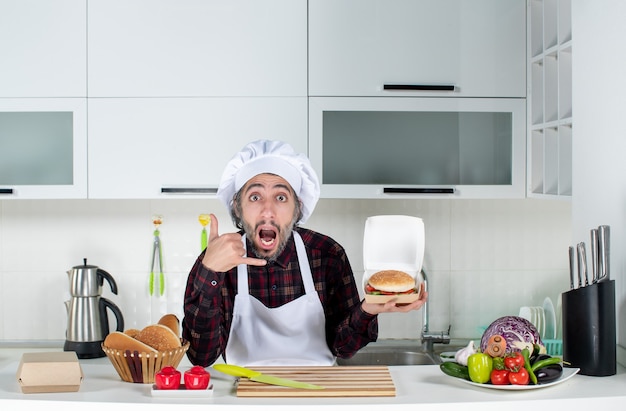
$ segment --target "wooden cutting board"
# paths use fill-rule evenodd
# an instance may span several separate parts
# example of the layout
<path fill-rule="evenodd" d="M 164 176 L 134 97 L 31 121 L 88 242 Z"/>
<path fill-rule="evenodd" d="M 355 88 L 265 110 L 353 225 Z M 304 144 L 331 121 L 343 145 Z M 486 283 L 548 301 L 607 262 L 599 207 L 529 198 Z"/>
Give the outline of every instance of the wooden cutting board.
<path fill-rule="evenodd" d="M 246 378 L 241 378 L 238 383 L 236 393 L 238 397 L 363 397 L 396 396 L 396 389 L 387 366 L 347 366 L 277 367 L 253 367 L 253 369 L 264 374 L 315 384 L 326 387 L 322 390 L 310 390 L 270 385 L 251 381 Z"/>

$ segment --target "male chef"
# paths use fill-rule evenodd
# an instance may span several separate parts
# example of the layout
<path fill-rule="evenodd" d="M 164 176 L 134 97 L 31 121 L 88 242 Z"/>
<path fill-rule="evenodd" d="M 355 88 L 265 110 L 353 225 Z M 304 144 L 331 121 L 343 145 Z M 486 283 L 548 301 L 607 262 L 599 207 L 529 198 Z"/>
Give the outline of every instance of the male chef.
<path fill-rule="evenodd" d="M 200 255 L 189 274 L 184 299 L 183 337 L 191 343 L 187 356 L 194 365 L 209 366 L 221 355 L 227 363 L 242 365 L 333 365 L 336 357 L 349 358 L 367 344 L 377 339 L 378 331 L 377 315 L 384 312 L 405 312 L 420 309 L 428 297 L 423 287 L 420 299 L 408 305 L 398 305 L 393 301 L 383 304 L 370 304 L 360 299 L 347 255 L 343 247 L 329 237 L 301 226 L 311 215 L 320 196 L 319 181 L 307 157 L 294 151 L 290 145 L 279 141 L 260 140 L 246 145 L 226 166 L 216 195 L 228 209 L 238 232 L 219 234 L 217 218 L 212 214 L 208 245 Z"/>

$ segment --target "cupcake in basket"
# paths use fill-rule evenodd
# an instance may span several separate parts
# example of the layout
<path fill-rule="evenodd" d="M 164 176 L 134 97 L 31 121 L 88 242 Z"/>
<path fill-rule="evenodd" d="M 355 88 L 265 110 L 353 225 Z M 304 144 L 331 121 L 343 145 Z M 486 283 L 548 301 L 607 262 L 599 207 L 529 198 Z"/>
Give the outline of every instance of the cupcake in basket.
<path fill-rule="evenodd" d="M 189 342 L 183 342 L 179 336 L 179 320 L 174 314 L 167 314 L 161 318 L 157 324 L 149 325 L 140 330 L 130 329 L 123 332 L 116 331 L 108 334 L 102 345 L 103 350 L 123 381 L 137 383 L 153 383 L 155 374 L 162 368 L 166 366 L 178 367 L 189 346 Z"/>

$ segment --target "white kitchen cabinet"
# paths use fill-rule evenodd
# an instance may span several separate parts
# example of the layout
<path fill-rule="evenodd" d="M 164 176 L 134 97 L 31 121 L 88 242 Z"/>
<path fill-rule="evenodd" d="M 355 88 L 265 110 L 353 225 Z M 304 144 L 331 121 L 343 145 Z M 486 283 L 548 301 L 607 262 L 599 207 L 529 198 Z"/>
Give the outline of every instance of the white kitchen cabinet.
<path fill-rule="evenodd" d="M 278 139 L 290 142 L 297 151 L 307 152 L 307 97 L 283 97 L 276 98 L 91 98 L 89 104 L 89 198 L 114 199 L 194 198 L 214 196 L 226 163 L 248 142 L 259 139 Z"/>
<path fill-rule="evenodd" d="M 395 199 L 436 198 L 441 199 L 468 198 L 523 198 L 525 194 L 526 136 L 526 103 L 524 99 L 440 98 L 314 97 L 309 98 L 309 155 L 322 183 L 321 195 L 326 198 L 354 198 Z"/>
<path fill-rule="evenodd" d="M 18 98 L 23 97 L 85 97 L 87 84 L 86 59 L 86 0 L 0 0 L 0 97 Z"/>
<path fill-rule="evenodd" d="M 313 96 L 392 96 L 520 97 L 526 97 L 526 0 L 311 0 L 309 4 L 309 94 Z"/>
<path fill-rule="evenodd" d="M 529 110 L 528 135 L 528 196 L 538 198 L 557 198 L 570 199 L 572 194 L 572 144 L 573 122 L 572 99 L 572 45 L 571 0 L 529 0 L 529 11 L 528 47 L 530 59 L 528 64 L 529 92 L 528 104 Z"/>
<path fill-rule="evenodd" d="M 18 99 L 0 98 L 0 199 L 87 198 L 87 139 L 86 98 L 22 98 Z"/>
<path fill-rule="evenodd" d="M 307 0 L 90 0 L 88 12 L 88 47 L 89 97 L 194 97 L 217 96 L 307 96 Z"/>

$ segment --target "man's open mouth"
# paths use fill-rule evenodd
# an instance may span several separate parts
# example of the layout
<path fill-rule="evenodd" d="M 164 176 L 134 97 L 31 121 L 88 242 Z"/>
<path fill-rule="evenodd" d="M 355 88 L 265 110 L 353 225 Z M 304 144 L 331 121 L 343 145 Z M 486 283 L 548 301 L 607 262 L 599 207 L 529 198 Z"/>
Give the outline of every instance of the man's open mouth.
<path fill-rule="evenodd" d="M 260 242 L 264 249 L 272 249 L 275 244 L 277 240 L 277 231 L 270 229 L 260 229 L 258 233 L 259 238 Z"/>

